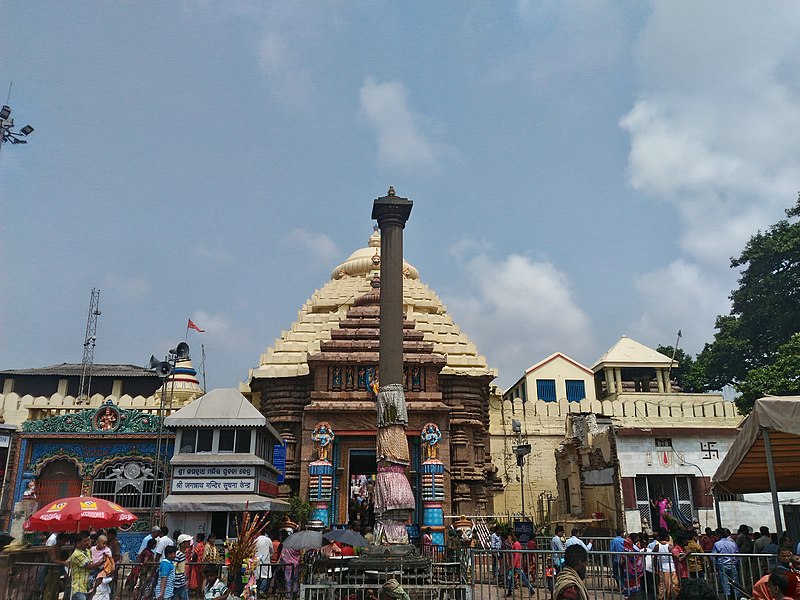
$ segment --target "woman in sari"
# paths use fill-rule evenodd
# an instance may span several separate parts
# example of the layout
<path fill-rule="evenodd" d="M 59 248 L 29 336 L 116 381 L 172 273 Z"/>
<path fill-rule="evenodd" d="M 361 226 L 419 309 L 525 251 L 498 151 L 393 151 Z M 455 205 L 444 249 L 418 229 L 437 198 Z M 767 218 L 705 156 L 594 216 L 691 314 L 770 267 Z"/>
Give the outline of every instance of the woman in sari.
<path fill-rule="evenodd" d="M 126 581 L 126 588 L 131 591 L 135 591 L 134 598 L 137 600 L 148 600 L 152 598 L 156 575 L 154 550 L 156 545 L 156 539 L 149 539 L 145 548 L 137 558 L 137 565 L 132 569 L 130 574 Z"/>
<path fill-rule="evenodd" d="M 197 533 L 195 543 L 191 549 L 191 553 L 187 567 L 188 573 L 187 582 L 190 590 L 195 591 L 203 589 L 204 581 L 203 569 L 205 565 L 199 563 L 204 563 L 205 547 L 205 533 Z"/>
<path fill-rule="evenodd" d="M 212 532 L 209 533 L 204 545 L 204 550 L 202 562 L 207 563 L 220 564 L 221 562 L 219 551 L 216 546 L 216 535 Z"/>
<path fill-rule="evenodd" d="M 621 556 L 622 593 L 624 597 L 629 597 L 633 594 L 638 594 L 641 590 L 641 582 L 644 570 L 644 562 L 641 556 L 640 551 L 637 547 L 638 535 L 633 533 L 624 539 L 624 550 L 625 554 Z"/>

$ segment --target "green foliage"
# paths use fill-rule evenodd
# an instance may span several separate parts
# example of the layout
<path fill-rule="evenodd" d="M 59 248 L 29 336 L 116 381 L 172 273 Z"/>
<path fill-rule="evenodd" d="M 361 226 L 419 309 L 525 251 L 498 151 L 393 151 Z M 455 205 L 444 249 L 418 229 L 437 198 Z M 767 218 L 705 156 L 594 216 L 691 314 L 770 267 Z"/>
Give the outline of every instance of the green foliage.
<path fill-rule="evenodd" d="M 313 508 L 311 504 L 298 496 L 293 496 L 289 498 L 290 504 L 290 509 L 289 513 L 291 518 L 302 528 L 305 526 L 312 512 Z"/>
<path fill-rule="evenodd" d="M 693 357 L 680 348 L 674 354 L 675 363 L 671 371 L 671 377 L 675 379 L 683 392 L 699 393 L 704 391 L 706 382 L 705 373 L 702 364 L 698 364 Z M 659 345 L 656 350 L 662 354 L 671 358 L 673 357 L 674 347 Z"/>
<path fill-rule="evenodd" d="M 749 412 L 756 397 L 767 390 L 796 390 L 784 369 L 790 368 L 797 355 L 794 342 L 784 347 L 800 329 L 800 219 L 800 197 L 797 204 L 786 212 L 788 218 L 778 222 L 765 232 L 759 232 L 750 239 L 740 256 L 731 260 L 731 267 L 742 269 L 738 288 L 731 293 L 732 307 L 731 314 L 717 317 L 715 340 L 706 346 L 698 357 L 706 376 L 705 389 L 721 389 L 724 385 L 732 384 L 743 396 L 736 402 L 742 412 Z"/>
<path fill-rule="evenodd" d="M 788 341 L 779 347 L 772 363 L 763 367 L 758 367 L 749 371 L 745 379 L 736 386 L 741 395 L 735 400 L 740 409 L 749 411 L 757 399 L 766 395 L 800 395 L 800 332 L 792 336 Z"/>

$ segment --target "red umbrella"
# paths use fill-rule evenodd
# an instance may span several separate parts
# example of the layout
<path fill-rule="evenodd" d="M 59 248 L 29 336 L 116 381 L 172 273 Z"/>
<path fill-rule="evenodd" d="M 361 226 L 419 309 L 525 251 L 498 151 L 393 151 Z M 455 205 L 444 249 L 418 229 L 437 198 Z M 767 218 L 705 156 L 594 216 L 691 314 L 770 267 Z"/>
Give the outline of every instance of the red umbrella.
<path fill-rule="evenodd" d="M 115 503 L 102 499 L 86 496 L 65 498 L 49 503 L 31 516 L 24 524 L 24 529 L 30 531 L 78 531 L 82 528 L 95 527 L 113 527 L 130 524 L 136 521 L 138 517 Z"/>

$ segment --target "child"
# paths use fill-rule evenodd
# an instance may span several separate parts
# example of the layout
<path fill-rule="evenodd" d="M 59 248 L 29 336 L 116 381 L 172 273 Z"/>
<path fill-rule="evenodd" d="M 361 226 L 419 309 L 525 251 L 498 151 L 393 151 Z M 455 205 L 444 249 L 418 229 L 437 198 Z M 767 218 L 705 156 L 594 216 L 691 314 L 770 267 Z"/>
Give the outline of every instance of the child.
<path fill-rule="evenodd" d="M 556 575 L 556 569 L 553 565 L 552 560 L 547 566 L 545 570 L 546 583 L 548 591 L 552 593 L 554 584 L 554 580 Z"/>
<path fill-rule="evenodd" d="M 92 600 L 110 600 L 111 590 L 110 584 L 113 580 L 113 578 L 109 576 L 103 577 L 98 576 L 98 577 L 95 581 L 100 583 L 96 586 L 96 590 Z"/>
<path fill-rule="evenodd" d="M 219 568 L 215 565 L 207 565 L 204 570 L 205 581 L 204 594 L 204 600 L 226 600 L 229 595 L 229 590 L 219 578 Z"/>
<path fill-rule="evenodd" d="M 91 552 L 92 562 L 95 563 L 101 560 L 103 561 L 98 570 L 91 572 L 94 579 L 91 590 L 96 590 L 99 585 L 101 580 L 112 575 L 115 569 L 115 565 L 112 556 L 111 550 L 107 544 L 107 539 L 105 535 L 101 535 L 97 537 L 96 544 L 91 547 Z"/>

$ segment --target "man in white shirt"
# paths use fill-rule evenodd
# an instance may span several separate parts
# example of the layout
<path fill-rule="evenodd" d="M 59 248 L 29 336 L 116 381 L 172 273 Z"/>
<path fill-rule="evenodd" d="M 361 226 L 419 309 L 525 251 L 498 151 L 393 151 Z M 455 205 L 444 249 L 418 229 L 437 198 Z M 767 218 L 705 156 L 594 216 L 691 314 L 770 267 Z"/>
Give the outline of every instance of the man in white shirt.
<path fill-rule="evenodd" d="M 493 575 L 496 581 L 500 582 L 503 575 L 505 574 L 501 574 L 499 568 L 499 563 L 498 558 L 500 554 L 498 551 L 502 549 L 502 537 L 500 534 L 500 529 L 498 525 L 495 525 L 490 538 L 490 547 L 494 552 L 492 554 L 492 569 Z"/>
<path fill-rule="evenodd" d="M 45 547 L 55 546 L 57 542 L 57 533 L 53 532 L 48 538 L 45 543 Z"/>
<path fill-rule="evenodd" d="M 271 569 L 268 565 L 271 561 L 273 549 L 273 545 L 272 541 L 265 531 L 256 538 L 255 547 L 255 556 L 260 560 L 259 581 L 259 591 L 265 595 L 269 587 L 272 574 Z"/>
<path fill-rule="evenodd" d="M 159 562 L 161 557 L 164 556 L 164 550 L 169 546 L 175 546 L 175 543 L 169 535 L 169 529 L 166 525 L 161 528 L 161 537 L 158 538 L 158 542 L 156 548 L 154 552 L 156 556 L 155 559 L 157 563 Z"/>
<path fill-rule="evenodd" d="M 582 546 L 587 552 L 592 550 L 592 544 L 591 542 L 587 544 L 585 543 L 578 537 L 579 531 L 577 528 L 573 528 L 571 532 L 571 537 L 565 541 L 565 548 L 569 548 L 571 546 L 576 544 Z"/>
<path fill-rule="evenodd" d="M 150 533 L 143 539 L 136 556 L 138 557 L 147 546 L 148 540 L 155 539 L 157 541 L 161 534 L 161 530 L 159 526 L 153 526 Z"/>

